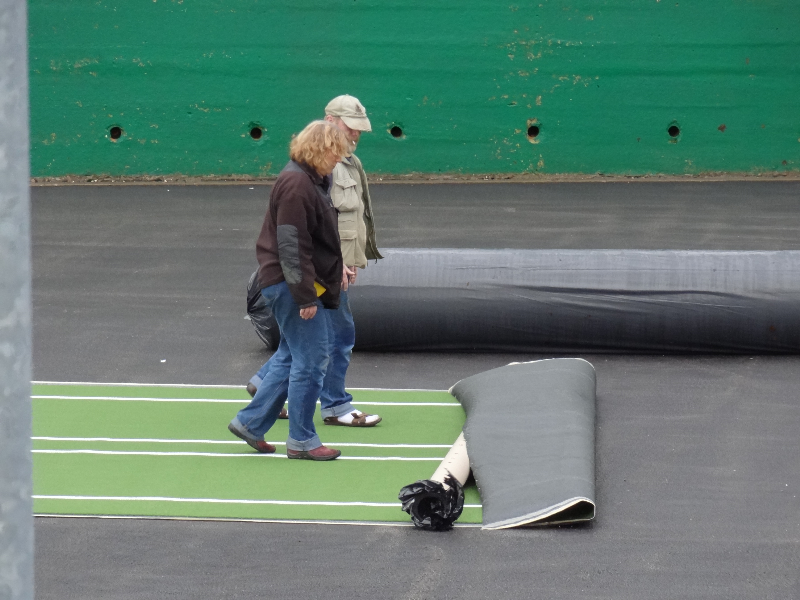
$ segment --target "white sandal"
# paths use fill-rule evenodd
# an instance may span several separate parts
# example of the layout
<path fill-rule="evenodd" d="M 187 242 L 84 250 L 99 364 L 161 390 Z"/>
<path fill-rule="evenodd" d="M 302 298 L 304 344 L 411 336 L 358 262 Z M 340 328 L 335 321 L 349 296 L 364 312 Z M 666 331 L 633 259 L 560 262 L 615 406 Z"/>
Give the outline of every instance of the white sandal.
<path fill-rule="evenodd" d="M 376 425 L 382 420 L 381 416 L 368 414 L 358 411 L 354 411 L 347 415 L 351 417 L 350 421 L 341 420 L 345 415 L 338 417 L 333 416 L 324 418 L 324 424 L 329 425 L 334 425 L 356 427 L 371 427 Z"/>

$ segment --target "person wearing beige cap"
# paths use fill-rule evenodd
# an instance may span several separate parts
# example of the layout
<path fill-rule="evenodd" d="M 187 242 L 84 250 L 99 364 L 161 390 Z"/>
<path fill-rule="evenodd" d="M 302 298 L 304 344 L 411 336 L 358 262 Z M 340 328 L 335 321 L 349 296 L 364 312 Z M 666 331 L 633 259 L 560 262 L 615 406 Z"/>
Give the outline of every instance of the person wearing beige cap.
<path fill-rule="evenodd" d="M 330 101 L 325 109 L 325 120 L 335 125 L 343 132 L 350 143 L 350 152 L 335 166 L 331 176 L 330 196 L 338 212 L 338 226 L 344 265 L 343 282 L 356 283 L 358 269 L 366 268 L 368 260 L 383 258 L 377 248 L 371 200 L 365 172 L 361 162 L 354 153 L 362 132 L 371 132 L 371 125 L 364 107 L 357 98 L 349 95 L 341 95 Z M 325 424 L 358 427 L 371 427 L 382 421 L 380 416 L 363 413 L 352 406 L 352 396 L 345 389 L 345 378 L 355 340 L 355 328 L 347 293 L 347 287 L 343 284 L 338 309 L 329 311 L 330 359 L 320 395 L 321 413 Z M 268 368 L 269 362 L 249 382 L 247 389 L 251 395 L 255 394 Z M 285 409 L 280 416 L 285 417 Z"/>

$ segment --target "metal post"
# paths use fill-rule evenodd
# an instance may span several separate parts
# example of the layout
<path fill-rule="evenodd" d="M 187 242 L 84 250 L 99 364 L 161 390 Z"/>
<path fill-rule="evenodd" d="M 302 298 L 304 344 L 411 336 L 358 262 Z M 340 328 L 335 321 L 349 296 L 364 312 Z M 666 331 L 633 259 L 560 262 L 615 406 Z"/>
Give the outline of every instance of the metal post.
<path fill-rule="evenodd" d="M 33 538 L 30 380 L 31 376 L 31 291 L 27 44 L 27 9 L 25 0 L 0 0 L 0 600 L 33 600 Z"/>

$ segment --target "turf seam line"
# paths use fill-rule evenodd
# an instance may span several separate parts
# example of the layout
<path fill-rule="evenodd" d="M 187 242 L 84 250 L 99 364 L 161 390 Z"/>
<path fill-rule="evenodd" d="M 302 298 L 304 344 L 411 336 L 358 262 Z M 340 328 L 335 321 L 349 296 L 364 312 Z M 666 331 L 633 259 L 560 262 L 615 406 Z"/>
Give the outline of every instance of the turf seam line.
<path fill-rule="evenodd" d="M 249 453 L 212 453 L 190 452 L 166 452 L 144 451 L 121 451 L 78 449 L 59 450 L 49 449 L 34 449 L 33 454 L 54 454 L 73 455 L 77 454 L 92 455 L 146 456 L 187 457 L 217 457 L 236 458 L 251 457 L 286 459 L 287 455 L 279 454 Z M 378 457 L 356 456 L 340 456 L 337 460 L 389 461 L 411 462 L 428 461 L 442 461 L 445 457 Z"/>
<path fill-rule="evenodd" d="M 170 384 L 148 383 L 115 383 L 93 382 L 69 382 L 47 381 L 31 381 L 31 385 L 61 385 L 90 386 L 151 387 L 168 387 L 191 388 L 213 388 L 236 389 L 242 389 L 246 386 L 241 385 L 213 384 L 204 385 L 200 384 Z M 347 390 L 366 391 L 387 391 L 410 392 L 449 392 L 445 389 L 439 390 L 432 389 L 412 388 L 376 388 L 366 387 L 362 388 L 354 387 L 348 387 Z"/>
<path fill-rule="evenodd" d="M 186 443 L 209 444 L 242 445 L 242 440 L 202 440 L 180 439 L 115 438 L 95 437 L 67 437 L 34 436 L 30 438 L 35 441 L 59 441 L 92 442 L 137 443 Z M 426 449 L 438 449 L 451 448 L 453 444 L 380 444 L 360 443 L 330 442 L 329 443 L 344 447 L 397 448 Z M 286 442 L 278 441 L 268 441 L 273 445 L 285 445 Z"/>
<path fill-rule="evenodd" d="M 188 399 L 180 398 L 124 397 L 98 396 L 78 396 L 56 395 L 32 395 L 30 399 L 71 400 L 87 400 L 120 401 L 163 402 L 186 402 L 209 403 L 231 403 L 244 404 L 249 403 L 249 400 L 243 399 L 217 399 L 195 398 Z M 350 402 L 355 405 L 388 406 L 461 406 L 458 402 L 398 402 L 364 401 L 354 400 Z M 318 406 L 321 401 L 317 401 Z"/>
<path fill-rule="evenodd" d="M 391 503 L 348 501 L 310 501 L 288 500 L 264 500 L 242 499 L 196 498 L 163 497 L 155 496 L 130 497 L 102 496 L 60 495 L 33 495 L 32 499 L 45 500 L 69 500 L 92 501 L 138 501 L 192 503 L 235 504 L 276 505 L 321 506 L 350 506 L 387 508 L 402 507 L 401 503 Z M 481 508 L 481 505 L 464 504 L 464 508 Z"/>

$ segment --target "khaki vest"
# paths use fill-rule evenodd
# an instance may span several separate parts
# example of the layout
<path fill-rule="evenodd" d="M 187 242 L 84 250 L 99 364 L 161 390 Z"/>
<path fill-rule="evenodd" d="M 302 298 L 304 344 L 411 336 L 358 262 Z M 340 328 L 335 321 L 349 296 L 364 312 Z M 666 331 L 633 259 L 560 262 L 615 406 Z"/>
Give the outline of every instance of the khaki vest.
<path fill-rule="evenodd" d="M 339 212 L 338 220 L 342 254 L 345 265 L 366 268 L 368 259 L 382 258 L 377 249 L 373 222 L 371 200 L 365 174 L 359 159 L 353 154 L 336 165 L 332 173 L 331 199 Z"/>

